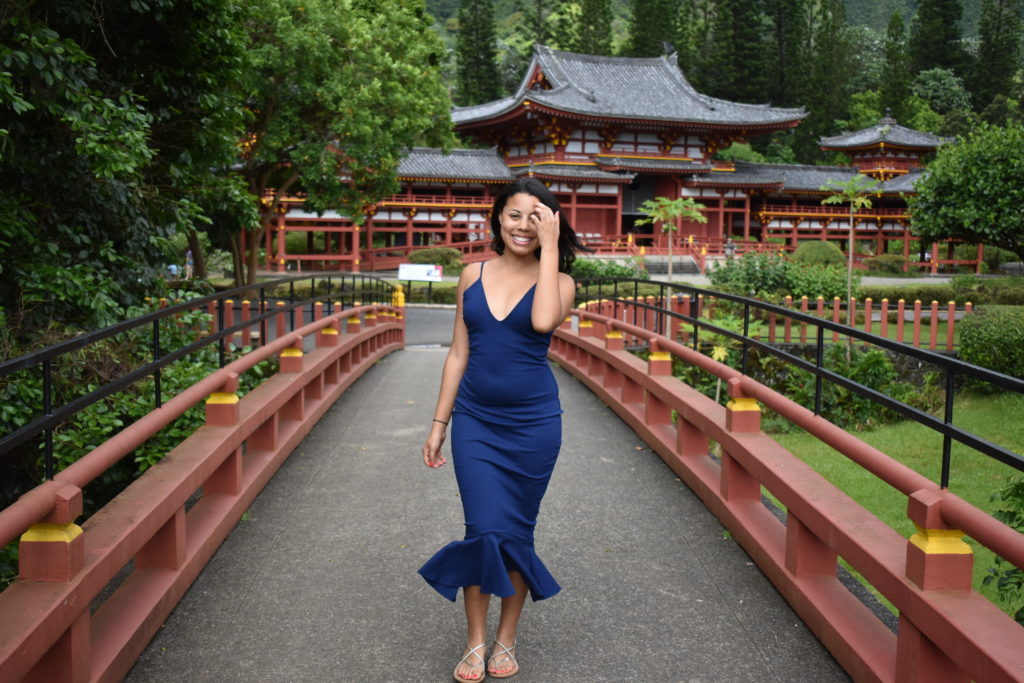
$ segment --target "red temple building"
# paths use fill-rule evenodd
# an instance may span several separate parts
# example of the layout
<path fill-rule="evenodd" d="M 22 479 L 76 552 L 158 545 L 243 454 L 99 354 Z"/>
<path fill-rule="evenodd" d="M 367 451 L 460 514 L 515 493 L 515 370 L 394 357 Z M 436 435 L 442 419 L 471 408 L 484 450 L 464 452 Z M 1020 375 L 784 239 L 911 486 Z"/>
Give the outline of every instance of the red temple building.
<path fill-rule="evenodd" d="M 923 159 L 948 140 L 900 126 L 888 116 L 871 128 L 820 140 L 822 148 L 848 154 L 850 166 L 817 166 L 715 161 L 715 152 L 731 143 L 798 126 L 806 111 L 725 101 L 698 93 L 680 72 L 674 55 L 657 58 L 629 58 L 580 55 L 538 46 L 519 88 L 509 97 L 480 105 L 452 108 L 455 132 L 487 149 L 412 149 L 398 167 L 402 191 L 370 208 L 361 227 L 345 216 L 330 212 L 322 216 L 303 212 L 301 200 L 295 198 L 266 239 L 267 267 L 283 271 L 289 263 L 308 269 L 373 270 L 395 269 L 414 249 L 443 245 L 461 249 L 467 261 L 487 257 L 489 208 L 496 190 L 519 175 L 529 174 L 549 184 L 574 227 L 599 253 L 666 253 L 668 234 L 635 225 L 642 202 L 655 197 L 692 196 L 704 205 L 708 223 L 680 223 L 673 252 L 703 265 L 705 255 L 721 254 L 728 239 L 742 249 L 792 249 L 807 239 L 847 239 L 850 213 L 845 205 L 822 206 L 823 185 L 862 173 L 882 181 L 872 207 L 856 214 L 855 234 L 861 254 L 884 253 L 889 242 L 897 241 L 911 265 L 926 265 L 934 271 L 942 262 L 937 244 L 929 255 L 919 254 L 904 198 L 923 169 Z M 306 232 L 306 252 L 288 253 L 285 232 Z"/>

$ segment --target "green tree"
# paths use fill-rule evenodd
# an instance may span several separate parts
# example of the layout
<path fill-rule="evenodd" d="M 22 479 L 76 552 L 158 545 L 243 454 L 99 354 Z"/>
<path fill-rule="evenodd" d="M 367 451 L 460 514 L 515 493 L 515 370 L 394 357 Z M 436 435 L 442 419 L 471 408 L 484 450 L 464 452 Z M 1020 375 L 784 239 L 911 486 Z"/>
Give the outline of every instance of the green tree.
<path fill-rule="evenodd" d="M 612 55 L 612 23 L 613 19 L 610 0 L 581 0 L 579 13 L 576 19 L 575 40 L 571 47 L 573 51 L 584 54 L 603 55 Z"/>
<path fill-rule="evenodd" d="M 707 66 L 709 72 L 710 94 L 726 99 L 745 102 L 763 102 L 768 100 L 767 90 L 768 86 L 766 57 L 767 49 L 763 28 L 764 18 L 758 4 L 747 2 L 743 0 L 723 0 L 717 4 L 713 29 L 714 40 Z"/>
<path fill-rule="evenodd" d="M 892 15 L 887 26 L 884 47 L 884 56 L 880 92 L 880 104 L 883 111 L 888 110 L 896 120 L 906 125 L 911 115 L 908 105 L 908 100 L 911 95 L 911 84 L 910 62 L 907 46 L 906 30 L 901 14 L 896 10 Z"/>
<path fill-rule="evenodd" d="M 855 212 L 864 208 L 869 208 L 873 205 L 869 195 L 876 192 L 879 182 L 862 174 L 858 174 L 844 182 L 830 180 L 819 189 L 832 193 L 821 201 L 822 204 L 847 204 L 849 208 L 849 223 L 847 253 L 847 298 L 848 314 L 847 323 L 851 328 L 854 324 L 853 313 L 853 259 L 855 248 L 854 236 L 855 232 Z"/>
<path fill-rule="evenodd" d="M 236 79 L 244 51 L 237 3 L 226 0 L 153 0 L 147 3 L 116 3 L 99 12 L 83 11 L 80 2 L 55 0 L 45 3 L 7 4 L 0 17 L 0 167 L 5 181 L 0 189 L 0 302 L 18 339 L 25 343 L 49 323 L 93 328 L 116 322 L 124 308 L 148 293 L 163 263 L 158 239 L 175 231 L 188 233 L 205 221 L 204 208 L 218 187 L 239 185 L 217 177 L 217 168 L 229 166 L 241 128 L 241 98 L 230 86 Z"/>
<path fill-rule="evenodd" d="M 912 213 L 912 232 L 927 243 L 945 239 L 958 239 L 970 244 L 980 243 L 1009 250 L 1024 261 L 1024 213 L 1020 209 L 1024 200 L 1024 129 L 1018 124 L 1002 127 L 981 124 L 953 145 L 941 146 L 927 173 L 916 185 L 917 195 L 908 197 Z"/>
<path fill-rule="evenodd" d="M 978 111 L 982 111 L 999 95 L 1009 95 L 1013 78 L 1020 66 L 1021 22 L 1022 0 L 983 0 L 979 25 L 979 42 L 978 55 L 971 84 L 973 100 Z"/>
<path fill-rule="evenodd" d="M 804 103 L 801 100 L 808 72 L 808 56 L 805 51 L 809 32 L 807 0 L 768 0 L 765 4 L 767 17 L 770 23 L 770 33 L 767 41 L 770 48 L 768 63 L 768 82 L 767 99 L 777 106 L 797 106 Z"/>
<path fill-rule="evenodd" d="M 672 281 L 673 267 L 673 233 L 679 230 L 679 221 L 684 220 L 700 223 L 707 223 L 708 219 L 702 212 L 706 207 L 691 197 L 681 197 L 673 200 L 666 197 L 658 197 L 644 201 L 639 207 L 640 211 L 648 216 L 636 221 L 637 225 L 656 223 L 660 222 L 662 232 L 668 233 L 668 280 Z"/>
<path fill-rule="evenodd" d="M 286 196 L 304 192 L 306 209 L 318 213 L 334 208 L 362 224 L 368 205 L 397 191 L 396 169 L 403 154 L 414 144 L 450 145 L 449 99 L 437 72 L 442 48 L 421 3 L 398 0 L 337 3 L 333 0 L 272 0 L 264 3 L 249 23 L 252 63 L 245 76 L 249 107 L 254 114 L 239 170 L 253 196 L 261 199 L 259 222 L 244 226 L 248 249 L 244 271 L 248 282 L 254 282 L 262 239 Z M 236 278 L 242 280 L 241 250 L 235 240 Z"/>
<path fill-rule="evenodd" d="M 633 0 L 629 23 L 629 36 L 624 51 L 625 56 L 640 57 L 656 57 L 665 54 L 665 43 L 673 43 L 676 39 L 676 22 L 678 9 L 676 0 Z"/>
<path fill-rule="evenodd" d="M 811 37 L 809 53 L 810 68 L 804 105 L 811 112 L 795 133 L 793 145 L 798 159 L 809 160 L 822 156 L 817 141 L 821 136 L 835 134 L 834 122 L 846 116 L 851 94 L 850 84 L 854 81 L 854 49 L 849 31 L 846 25 L 842 2 L 835 0 L 813 0 L 811 4 Z"/>
<path fill-rule="evenodd" d="M 497 66 L 496 39 L 492 4 L 490 0 L 463 0 L 458 11 L 458 31 L 456 35 L 457 77 L 456 102 L 462 105 L 469 105 L 492 101 L 500 97 L 501 92 Z"/>
<path fill-rule="evenodd" d="M 914 73 L 936 68 L 948 69 L 960 75 L 965 74 L 968 66 L 968 56 L 963 46 L 961 30 L 962 5 L 960 0 L 921 0 L 911 24 L 908 48 Z"/>

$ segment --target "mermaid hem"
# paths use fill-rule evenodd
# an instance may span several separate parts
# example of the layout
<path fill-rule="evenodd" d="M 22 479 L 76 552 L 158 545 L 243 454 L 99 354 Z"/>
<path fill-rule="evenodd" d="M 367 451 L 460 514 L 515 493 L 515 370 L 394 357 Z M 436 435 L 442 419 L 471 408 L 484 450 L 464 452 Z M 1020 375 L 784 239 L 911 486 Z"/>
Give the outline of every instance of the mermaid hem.
<path fill-rule="evenodd" d="M 419 574 L 439 593 L 449 600 L 455 601 L 459 587 L 480 586 L 482 593 L 506 597 L 514 596 L 515 590 L 508 576 L 508 571 L 518 571 L 522 576 L 534 601 L 545 599 L 559 593 L 560 587 L 536 554 L 531 544 L 494 533 L 487 533 L 460 541 L 450 543 L 439 551 L 420 568 Z"/>

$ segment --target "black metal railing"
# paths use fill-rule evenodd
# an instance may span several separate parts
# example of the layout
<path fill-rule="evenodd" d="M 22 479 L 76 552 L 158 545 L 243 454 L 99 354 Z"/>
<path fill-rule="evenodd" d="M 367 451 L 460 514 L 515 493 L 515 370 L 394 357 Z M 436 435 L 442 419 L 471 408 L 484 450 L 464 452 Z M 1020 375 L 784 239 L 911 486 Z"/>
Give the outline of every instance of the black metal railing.
<path fill-rule="evenodd" d="M 579 281 L 577 301 L 602 299 L 611 300 L 615 317 L 624 305 L 633 310 L 633 324 L 638 326 L 639 311 L 650 311 L 654 316 L 654 332 L 664 335 L 669 328 L 668 321 L 675 319 L 689 326 L 688 335 L 694 349 L 699 350 L 701 331 L 726 337 L 741 344 L 740 372 L 747 375 L 750 350 L 757 349 L 773 356 L 792 366 L 811 373 L 815 376 L 814 414 L 821 415 L 823 380 L 842 387 L 941 434 L 943 441 L 940 486 L 948 489 L 952 441 L 958 442 L 1020 471 L 1024 471 L 1024 456 L 954 425 L 954 399 L 958 380 L 969 379 L 1006 391 L 1024 395 L 1024 380 L 967 363 L 949 355 L 922 349 L 790 308 L 740 296 L 679 284 L 637 279 L 592 279 Z M 846 342 L 877 347 L 895 355 L 930 364 L 943 372 L 945 393 L 942 419 L 824 367 L 825 348 L 836 344 L 825 331 L 846 337 Z M 754 312 L 788 318 L 795 324 L 814 326 L 816 330 L 812 361 L 790 351 L 792 344 L 770 343 L 749 334 Z M 701 319 L 710 299 L 731 302 L 742 308 L 742 332 L 714 324 L 713 319 Z M 668 301 L 671 296 L 690 295 L 692 314 L 679 313 L 659 304 L 649 304 L 641 298 L 641 287 L 646 291 L 658 291 L 655 301 Z"/>
<path fill-rule="evenodd" d="M 376 277 L 359 274 L 338 275 L 300 276 L 261 282 L 174 304 L 130 320 L 62 342 L 20 357 L 0 362 L 0 381 L 16 372 L 37 372 L 42 388 L 41 414 L 27 423 L 0 434 L 0 460 L 21 444 L 41 435 L 45 475 L 48 479 L 54 476 L 54 429 L 85 408 L 150 376 L 154 379 L 154 406 L 162 406 L 162 371 L 169 365 L 213 344 L 217 344 L 219 366 L 223 367 L 227 360 L 230 340 L 238 333 L 259 325 L 258 344 L 265 344 L 272 330 L 269 321 L 283 314 L 287 317 L 286 331 L 295 329 L 298 310 L 306 322 L 313 319 L 315 302 L 323 302 L 323 315 L 361 304 L 391 303 L 394 286 Z M 56 405 L 53 397 L 54 367 L 62 359 L 77 351 L 146 327 L 150 328 L 148 339 L 152 360 L 60 405 Z M 164 348 L 161 336 L 161 323 L 194 311 L 208 312 L 212 303 L 216 325 L 206 331 L 195 341 L 175 349 Z M 254 297 L 249 305 L 257 311 L 246 319 L 225 327 L 227 302 L 241 296 Z M 298 298 L 296 284 L 309 283 L 309 296 Z"/>

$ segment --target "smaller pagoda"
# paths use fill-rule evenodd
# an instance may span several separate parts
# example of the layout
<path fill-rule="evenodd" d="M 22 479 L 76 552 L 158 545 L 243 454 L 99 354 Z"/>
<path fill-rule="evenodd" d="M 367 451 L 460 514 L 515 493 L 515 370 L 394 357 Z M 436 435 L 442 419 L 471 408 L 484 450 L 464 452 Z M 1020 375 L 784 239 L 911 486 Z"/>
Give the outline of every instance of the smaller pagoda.
<path fill-rule="evenodd" d="M 851 165 L 862 174 L 884 181 L 924 167 L 924 158 L 933 153 L 940 145 L 952 142 L 952 138 L 945 138 L 899 125 L 887 109 L 885 116 L 874 126 L 852 132 L 846 132 L 836 136 L 821 138 L 818 143 L 822 150 L 839 151 L 849 156 Z"/>

